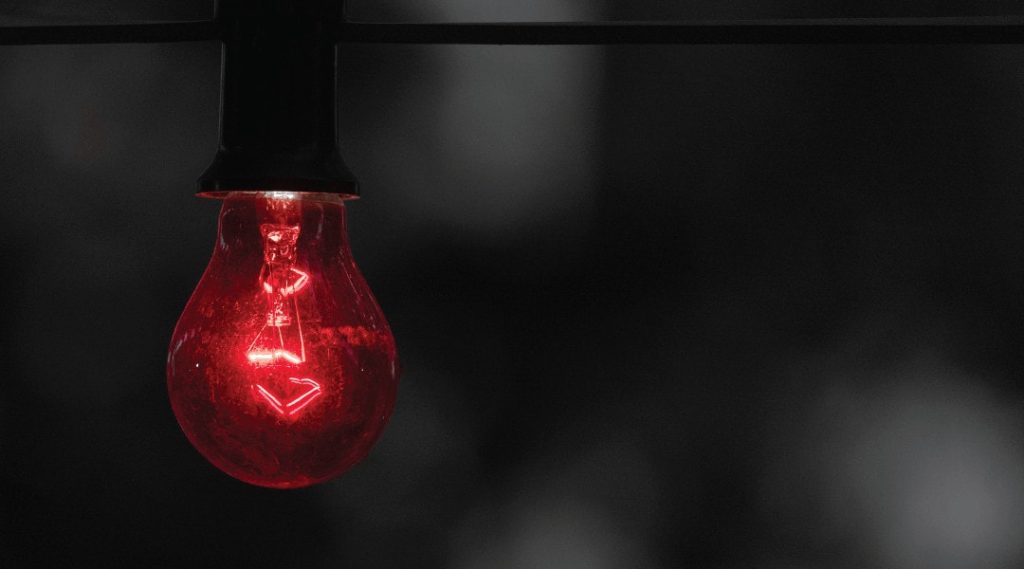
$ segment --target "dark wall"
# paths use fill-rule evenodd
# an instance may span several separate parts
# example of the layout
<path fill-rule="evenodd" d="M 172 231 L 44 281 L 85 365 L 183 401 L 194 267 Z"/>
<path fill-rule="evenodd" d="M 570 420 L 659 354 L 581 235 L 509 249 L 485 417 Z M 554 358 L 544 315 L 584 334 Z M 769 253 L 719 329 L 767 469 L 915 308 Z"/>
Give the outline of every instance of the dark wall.
<path fill-rule="evenodd" d="M 181 45 L 0 48 L 0 299 L 0 370 L 0 566 L 495 567 L 1011 567 L 1024 563 L 1024 458 L 1020 377 L 1024 234 L 1023 51 L 1016 47 L 348 47 L 341 53 L 341 137 L 347 160 L 363 183 L 364 198 L 349 207 L 355 253 L 392 324 L 405 370 L 393 421 L 371 457 L 340 480 L 287 493 L 244 486 L 213 469 L 189 446 L 170 412 L 164 388 L 165 344 L 213 246 L 218 203 L 192 197 L 194 180 L 211 159 L 217 142 L 218 45 Z M 732 2 L 541 2 L 520 4 L 446 1 L 350 3 L 355 18 L 437 20 L 1006 14 L 1020 9 L 1012 2 Z M 8 20 L 208 17 L 207 3 L 14 3 Z"/>

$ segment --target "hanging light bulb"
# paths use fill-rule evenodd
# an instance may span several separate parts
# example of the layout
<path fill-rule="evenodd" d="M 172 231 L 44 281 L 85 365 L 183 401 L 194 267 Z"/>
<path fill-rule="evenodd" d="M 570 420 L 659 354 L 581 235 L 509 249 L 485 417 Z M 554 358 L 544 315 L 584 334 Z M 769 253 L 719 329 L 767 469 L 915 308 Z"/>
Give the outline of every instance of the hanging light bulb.
<path fill-rule="evenodd" d="M 297 488 L 321 482 L 341 474 L 366 456 L 384 428 L 395 403 L 398 375 L 395 343 L 384 316 L 352 258 L 346 233 L 345 200 L 358 196 L 358 183 L 343 161 L 337 145 L 336 84 L 337 56 L 332 22 L 341 22 L 343 3 L 336 0 L 217 1 L 217 19 L 223 31 L 220 147 L 211 165 L 199 179 L 199 196 L 223 199 L 216 244 L 209 265 L 173 331 L 167 363 L 167 387 L 174 413 L 189 442 L 216 467 L 246 483 L 277 488 Z"/>
<path fill-rule="evenodd" d="M 277 192 L 230 192 L 224 199 L 213 257 L 173 332 L 167 366 L 168 391 L 175 416 L 189 440 L 209 462 L 235 478 L 256 485 L 279 488 L 303 487 L 335 477 L 364 458 L 383 430 L 395 403 L 398 374 L 396 346 L 383 314 L 352 258 L 347 236 L 344 201 L 333 194 Z"/>

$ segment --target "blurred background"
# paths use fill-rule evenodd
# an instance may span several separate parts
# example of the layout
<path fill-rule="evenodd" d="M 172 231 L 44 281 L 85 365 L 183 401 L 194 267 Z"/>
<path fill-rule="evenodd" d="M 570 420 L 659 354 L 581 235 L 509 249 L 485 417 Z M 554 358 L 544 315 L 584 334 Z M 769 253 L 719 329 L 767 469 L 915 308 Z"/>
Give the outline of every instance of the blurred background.
<path fill-rule="evenodd" d="M 0 566 L 490 568 L 975 568 L 1024 566 L 1024 329 L 1024 47 L 662 46 L 605 47 L 351 46 L 340 52 L 341 139 L 346 159 L 363 184 L 363 198 L 349 207 L 354 251 L 393 326 L 405 370 L 392 424 L 368 460 L 335 482 L 289 493 L 249 487 L 218 472 L 190 447 L 171 414 L 164 386 L 167 339 L 212 250 L 219 203 L 193 197 L 195 180 L 212 158 L 217 144 L 219 44 L 0 48 L 0 264 Z M 378 21 L 483 21 L 1021 14 L 1017 1 L 847 0 L 351 0 L 351 18 Z M 2 3 L 0 24 L 208 18 L 209 0 L 15 0 Z"/>

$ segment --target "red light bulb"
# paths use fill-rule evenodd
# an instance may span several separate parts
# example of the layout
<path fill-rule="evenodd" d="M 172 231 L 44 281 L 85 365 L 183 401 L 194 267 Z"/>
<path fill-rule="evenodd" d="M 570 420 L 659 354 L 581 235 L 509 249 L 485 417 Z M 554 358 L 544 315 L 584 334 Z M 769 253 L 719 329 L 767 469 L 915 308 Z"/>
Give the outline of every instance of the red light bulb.
<path fill-rule="evenodd" d="M 184 433 L 196 449 L 219 469 L 246 483 L 275 488 L 295 488 L 315 484 L 339 475 L 364 458 L 381 433 L 394 407 L 399 368 L 394 340 L 384 316 L 350 254 L 343 201 L 332 195 L 283 192 L 229 193 L 222 206 L 217 241 L 211 261 L 178 322 L 171 340 L 167 366 L 168 390 L 173 410 Z"/>

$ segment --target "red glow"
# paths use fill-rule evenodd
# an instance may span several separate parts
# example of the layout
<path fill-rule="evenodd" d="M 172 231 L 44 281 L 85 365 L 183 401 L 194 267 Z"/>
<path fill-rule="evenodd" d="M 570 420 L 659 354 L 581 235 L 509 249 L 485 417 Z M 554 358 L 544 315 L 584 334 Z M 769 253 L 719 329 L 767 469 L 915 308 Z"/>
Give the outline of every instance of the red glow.
<path fill-rule="evenodd" d="M 175 330 L 168 359 L 168 390 L 176 417 L 192 444 L 220 470 L 251 484 L 281 488 L 300 487 L 327 480 L 350 468 L 367 454 L 384 427 L 394 403 L 398 368 L 393 338 L 381 312 L 352 259 L 345 232 L 344 205 L 340 200 L 300 194 L 234 194 L 224 201 L 215 253 Z"/>

